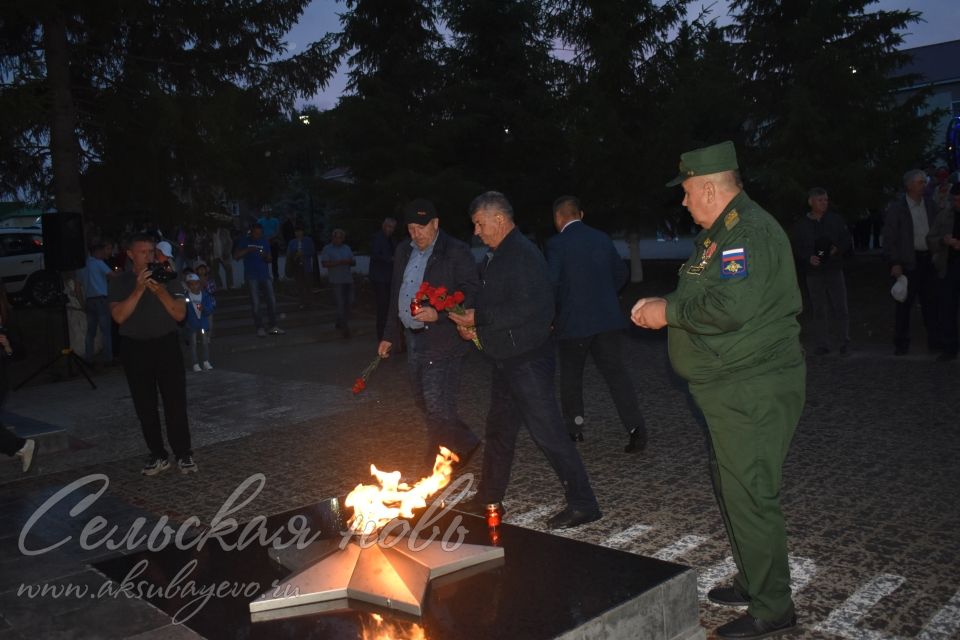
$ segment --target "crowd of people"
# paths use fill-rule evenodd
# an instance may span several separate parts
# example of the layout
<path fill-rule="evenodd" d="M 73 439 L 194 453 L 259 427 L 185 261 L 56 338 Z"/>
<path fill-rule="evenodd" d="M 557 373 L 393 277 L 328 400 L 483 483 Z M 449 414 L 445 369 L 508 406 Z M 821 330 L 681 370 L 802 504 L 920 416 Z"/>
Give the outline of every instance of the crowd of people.
<path fill-rule="evenodd" d="M 590 436 L 582 375 L 589 355 L 605 382 L 625 433 L 624 452 L 644 452 L 648 439 L 646 423 L 621 343 L 628 322 L 619 298 L 627 279 L 627 268 L 608 235 L 589 226 L 581 200 L 568 194 L 553 202 L 552 219 L 557 233 L 542 250 L 518 230 L 511 203 L 501 192 L 487 191 L 470 202 L 469 217 L 486 252 L 479 266 L 469 246 L 442 230 L 444 215 L 426 198 L 413 199 L 401 210 L 409 241 L 394 239 L 398 218 L 386 217 L 371 241 L 370 279 L 376 293 L 378 357 L 405 352 L 409 383 L 428 432 L 423 462 L 429 467 L 440 445 L 450 448 L 461 470 L 484 444 L 478 491 L 457 508 L 479 514 L 496 510 L 503 516 L 518 432 L 525 427 L 555 473 L 567 504 L 546 520 L 548 529 L 571 529 L 603 518 L 577 445 Z M 683 204 L 700 230 L 673 293 L 637 300 L 628 316 L 641 329 L 667 329 L 669 357 L 708 427 L 711 477 L 738 573 L 730 584 L 710 590 L 708 599 L 722 605 L 747 607 L 747 612 L 716 630 L 720 638 L 761 638 L 791 630 L 798 624 L 790 589 L 786 529 L 779 502 L 782 468 L 805 401 L 806 363 L 800 340 L 801 283 L 813 312 L 813 354 L 846 353 L 850 344 L 849 313 L 843 265 L 855 245 L 843 217 L 831 210 L 828 192 L 819 186 L 808 190 L 808 210 L 788 232 L 743 190 L 734 144 L 726 142 L 681 154 L 679 175 L 666 186 L 683 188 Z M 116 355 L 113 327 L 122 338 L 119 356 L 149 453 L 141 473 L 151 477 L 171 467 L 169 452 L 182 473 L 196 472 L 186 406 L 186 373 L 182 345 L 188 343 L 193 372 L 212 371 L 210 347 L 218 289 L 233 286 L 232 261 L 241 261 L 257 336 L 280 335 L 274 282 L 280 278 L 279 257 L 285 256 L 284 276 L 295 281 L 300 308 L 309 307 L 315 272 L 323 265 L 336 302 L 336 328 L 350 338 L 356 258 L 341 228 L 319 252 L 301 222 L 280 221 L 266 208 L 243 234 L 226 228 L 175 233 L 169 238 L 149 227 L 129 237 L 122 252 L 97 239 L 74 283 L 87 319 L 85 356 L 91 360 L 98 331 L 105 363 Z M 909 351 L 911 305 L 919 300 L 930 347 L 942 361 L 957 358 L 960 296 L 960 186 L 917 170 L 904 174 L 903 190 L 884 213 L 883 252 L 889 265 L 895 303 L 894 354 Z M 463 363 L 471 349 L 478 349 L 490 367 L 490 400 L 482 439 L 459 415 L 457 404 Z M 37 445 L 0 428 L 0 447 L 29 469 Z M 7 356 L 15 346 L 0 331 L 0 345 Z M 0 317 L 9 317 L 5 297 L 0 299 Z"/>
<path fill-rule="evenodd" d="M 902 190 L 883 211 L 882 254 L 889 268 L 894 304 L 893 342 L 895 356 L 903 356 L 909 352 L 912 337 L 911 320 L 915 303 L 919 304 L 926 335 L 927 348 L 941 363 L 956 360 L 958 353 L 958 314 L 960 303 L 960 232 L 956 214 L 960 209 L 960 181 L 951 180 L 947 169 L 913 169 L 903 175 Z M 830 209 L 829 195 L 823 187 L 812 187 L 808 193 L 808 212 L 793 224 L 791 234 L 799 275 L 808 295 L 807 300 L 814 317 L 813 328 L 814 355 L 825 355 L 837 350 L 842 356 L 848 352 L 850 339 L 848 299 L 843 264 L 852 255 L 854 244 L 847 224 L 842 216 Z"/>

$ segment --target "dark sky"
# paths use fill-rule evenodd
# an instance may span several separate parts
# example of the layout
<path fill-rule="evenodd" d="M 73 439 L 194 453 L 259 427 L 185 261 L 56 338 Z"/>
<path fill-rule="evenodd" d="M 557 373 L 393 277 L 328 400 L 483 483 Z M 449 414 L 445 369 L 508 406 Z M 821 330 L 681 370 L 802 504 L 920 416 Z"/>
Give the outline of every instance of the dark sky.
<path fill-rule="evenodd" d="M 906 49 L 960 38 L 960 0 L 880 0 L 868 7 L 868 11 L 911 8 L 922 13 L 923 21 L 912 25 L 904 36 Z M 288 53 L 296 53 L 312 42 L 332 31 L 340 31 L 338 13 L 344 11 L 344 5 L 336 0 L 312 0 L 299 22 L 287 35 Z M 341 73 L 334 77 L 327 89 L 304 103 L 314 105 L 323 110 L 332 108 L 345 87 L 346 79 L 341 68 Z M 723 0 L 696 0 L 688 6 L 688 17 L 695 16 L 702 7 L 709 7 L 712 15 L 716 16 L 721 24 L 726 21 L 727 3 Z"/>

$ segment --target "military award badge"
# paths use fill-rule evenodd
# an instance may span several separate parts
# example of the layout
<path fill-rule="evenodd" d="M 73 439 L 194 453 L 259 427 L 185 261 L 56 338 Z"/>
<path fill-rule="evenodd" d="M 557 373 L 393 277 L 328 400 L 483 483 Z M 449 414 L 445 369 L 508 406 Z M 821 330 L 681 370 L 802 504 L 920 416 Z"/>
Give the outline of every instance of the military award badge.
<path fill-rule="evenodd" d="M 699 263 L 688 268 L 687 273 L 693 275 L 701 275 L 708 265 L 710 260 L 715 253 L 717 248 L 717 244 L 708 238 L 703 243 L 705 248 L 700 260 Z"/>

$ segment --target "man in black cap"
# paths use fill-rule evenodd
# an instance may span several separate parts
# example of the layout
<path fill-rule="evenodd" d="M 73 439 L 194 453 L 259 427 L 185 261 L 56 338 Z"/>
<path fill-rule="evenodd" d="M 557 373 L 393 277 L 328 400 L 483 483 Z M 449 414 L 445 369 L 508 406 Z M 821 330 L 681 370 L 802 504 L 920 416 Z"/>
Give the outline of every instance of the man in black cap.
<path fill-rule="evenodd" d="M 410 304 L 423 283 L 436 287 L 444 287 L 449 294 L 462 293 L 466 304 L 471 304 L 479 285 L 476 263 L 468 246 L 440 230 L 437 210 L 430 201 L 418 198 L 405 205 L 404 216 L 411 241 L 400 245 L 395 253 L 389 308 L 383 338 L 378 347 L 380 357 L 388 357 L 393 344 L 404 334 L 408 351 L 409 377 L 417 405 L 424 411 L 429 435 L 426 462 L 431 469 L 440 445 L 452 450 L 460 459 L 459 467 L 465 466 L 481 441 L 460 418 L 457 411 L 457 401 L 462 363 L 471 346 L 460 339 L 456 327 L 449 319 L 449 315 L 425 303 L 414 314 Z"/>
<path fill-rule="evenodd" d="M 632 319 L 640 327 L 657 330 L 667 325 L 670 362 L 677 373 L 688 382 L 689 391 L 706 420 L 710 438 L 710 461 L 714 488 L 738 571 L 731 585 L 713 588 L 707 599 L 723 606 L 746 606 L 748 612 L 715 630 L 718 638 L 755 639 L 795 629 L 797 622 L 791 595 L 786 530 L 779 500 L 783 465 L 804 404 L 806 368 L 799 339 L 801 300 L 790 243 L 780 224 L 741 189 L 734 145 L 730 141 L 681 154 L 680 174 L 666 186 L 683 185 L 685 206 L 702 230 L 694 242 L 695 252 L 680 270 L 677 290 L 663 297 L 640 299 L 633 308 Z"/>

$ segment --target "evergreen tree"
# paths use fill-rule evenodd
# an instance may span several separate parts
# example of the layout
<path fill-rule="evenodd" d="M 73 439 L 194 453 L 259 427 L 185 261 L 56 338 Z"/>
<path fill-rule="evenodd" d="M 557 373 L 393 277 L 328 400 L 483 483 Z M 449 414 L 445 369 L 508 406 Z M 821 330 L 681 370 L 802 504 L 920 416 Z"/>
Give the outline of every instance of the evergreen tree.
<path fill-rule="evenodd" d="M 738 42 L 737 71 L 743 81 L 743 92 L 750 100 L 746 118 L 748 148 L 743 150 L 746 183 L 766 206 L 784 220 L 804 211 L 807 188 L 818 185 L 829 189 L 832 199 L 850 213 L 881 206 L 888 196 L 884 192 L 899 187 L 901 172 L 920 163 L 929 135 L 932 117 L 916 115 L 926 96 L 921 94 L 900 102 L 893 93 L 913 80 L 896 73 L 907 57 L 895 48 L 903 43 L 902 33 L 906 26 L 918 20 L 920 14 L 911 10 L 867 12 L 872 0 L 793 0 L 784 3 L 767 0 L 734 0 L 735 24 L 729 29 Z"/>
<path fill-rule="evenodd" d="M 330 116 L 335 134 L 333 153 L 335 160 L 349 169 L 358 182 L 347 203 L 354 216 L 370 221 L 395 211 L 407 201 L 423 193 L 440 165 L 427 140 L 440 111 L 436 96 L 441 76 L 440 48 L 442 44 L 432 0 L 347 0 L 348 11 L 341 15 L 342 32 L 338 36 L 340 51 L 348 55 L 349 71 L 348 93 Z"/>
<path fill-rule="evenodd" d="M 161 3 L 139 0 L 110 5 L 66 0 L 45 0 L 36 3 L 8 2 L 0 12 L 0 65 L 8 81 L 0 91 L 1 103 L 12 97 L 16 114 L 24 116 L 26 103 L 37 108 L 34 116 L 3 124 L 11 135 L 0 149 L 6 167 L 29 155 L 24 143 L 35 142 L 33 176 L 43 176 L 45 167 L 52 166 L 58 208 L 76 208 L 64 202 L 62 183 L 72 172 L 60 170 L 64 162 L 73 162 L 77 176 L 83 170 L 84 202 L 90 211 L 141 212 L 148 215 L 175 210 L 200 211 L 229 186 L 251 184 L 258 165 L 240 166 L 264 123 L 276 118 L 295 97 L 314 94 L 327 80 L 336 66 L 329 40 L 322 40 L 296 56 L 280 59 L 284 52 L 283 37 L 302 12 L 307 0 L 277 0 L 246 2 L 184 0 Z M 63 131 L 71 132 L 73 147 L 63 141 Z M 39 196 L 50 189 L 34 180 Z M 63 97 L 75 106 L 75 117 Z"/>
<path fill-rule="evenodd" d="M 445 0 L 441 3 L 444 18 L 453 40 L 447 50 L 446 82 L 443 95 L 444 115 L 437 138 L 441 155 L 449 164 L 448 176 L 454 186 L 450 195 L 458 200 L 457 206 L 462 207 L 482 190 L 492 189 L 504 192 L 511 200 L 518 215 L 518 222 L 524 230 L 545 230 L 551 226 L 550 202 L 568 188 L 566 177 L 567 154 L 563 133 L 560 127 L 558 65 L 551 55 L 551 42 L 545 30 L 545 15 L 541 3 L 531 0 Z"/>
<path fill-rule="evenodd" d="M 593 223 L 613 229 L 641 226 L 643 217 L 650 223 L 660 214 L 658 205 L 664 197 L 661 177 L 664 172 L 664 142 L 678 133 L 664 126 L 664 120 L 672 114 L 664 111 L 664 101 L 672 95 L 673 86 L 662 77 L 663 69 L 671 70 L 669 34 L 679 25 L 687 0 L 670 0 L 661 4 L 648 0 L 556 0 L 550 3 L 552 33 L 572 52 L 567 67 L 564 104 L 565 128 L 570 140 L 571 189 L 578 193 L 596 216 Z"/>

